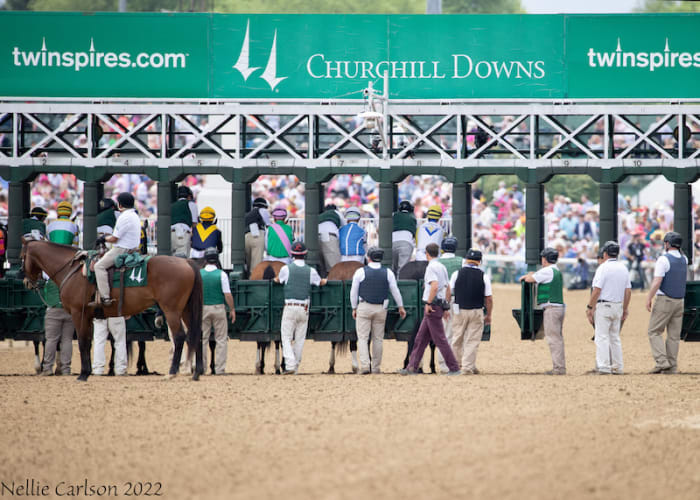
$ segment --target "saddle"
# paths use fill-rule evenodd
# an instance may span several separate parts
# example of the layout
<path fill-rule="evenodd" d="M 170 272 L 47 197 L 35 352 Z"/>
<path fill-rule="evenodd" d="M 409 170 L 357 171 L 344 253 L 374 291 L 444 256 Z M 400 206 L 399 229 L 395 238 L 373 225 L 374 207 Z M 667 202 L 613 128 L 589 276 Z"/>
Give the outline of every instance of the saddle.
<path fill-rule="evenodd" d="M 126 253 L 120 255 L 115 258 L 113 267 L 108 268 L 108 281 L 112 289 L 116 288 L 120 289 L 118 305 L 118 315 L 121 315 L 121 308 L 123 303 L 124 291 L 125 288 L 146 286 L 148 284 L 147 279 L 147 264 L 151 257 L 149 256 L 143 256 L 137 253 Z M 96 277 L 94 269 L 95 263 L 104 255 L 104 251 L 91 250 L 86 252 L 85 263 L 83 267 L 83 273 L 90 283 L 96 284 Z"/>

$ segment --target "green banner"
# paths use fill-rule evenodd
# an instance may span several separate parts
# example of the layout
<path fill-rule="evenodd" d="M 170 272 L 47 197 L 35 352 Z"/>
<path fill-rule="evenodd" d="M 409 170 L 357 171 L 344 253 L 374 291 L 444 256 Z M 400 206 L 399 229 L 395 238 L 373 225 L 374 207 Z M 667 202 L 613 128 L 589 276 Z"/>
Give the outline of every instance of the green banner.
<path fill-rule="evenodd" d="M 70 13 L 0 13 L 0 96 L 39 97 L 105 97 L 222 99 L 314 99 L 359 98 L 370 80 L 380 90 L 387 74 L 391 98 L 403 99 L 700 98 L 700 15 L 615 15 L 593 16 L 542 15 L 454 15 L 433 16 L 353 15 L 86 14 Z"/>

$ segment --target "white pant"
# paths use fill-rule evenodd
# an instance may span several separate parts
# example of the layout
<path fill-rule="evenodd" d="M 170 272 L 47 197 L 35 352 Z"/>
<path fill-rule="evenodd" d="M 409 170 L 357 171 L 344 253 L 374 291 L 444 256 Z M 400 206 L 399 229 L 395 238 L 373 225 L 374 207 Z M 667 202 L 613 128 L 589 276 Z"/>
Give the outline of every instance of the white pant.
<path fill-rule="evenodd" d="M 357 309 L 356 327 L 358 348 L 361 371 L 370 371 L 370 358 L 368 345 L 371 336 L 372 342 L 371 373 L 380 373 L 382 358 L 384 333 L 387 311 L 382 304 L 372 304 L 365 302 L 359 302 Z"/>
<path fill-rule="evenodd" d="M 286 370 L 296 370 L 301 362 L 302 356 L 302 352 L 307 332 L 309 313 L 303 306 L 291 305 L 285 305 L 282 316 L 281 323 L 281 338 Z M 294 344 L 292 347 L 292 340 L 294 340 Z"/>
<path fill-rule="evenodd" d="M 115 342 L 114 346 L 115 352 L 115 365 L 114 369 L 116 375 L 126 375 L 127 367 L 126 338 L 126 329 L 124 317 L 113 317 L 106 319 L 94 319 L 94 341 L 92 371 L 92 375 L 103 375 L 105 364 L 105 346 L 108 335 L 111 332 Z"/>
<path fill-rule="evenodd" d="M 621 322 L 623 310 L 622 303 L 601 302 L 597 304 L 595 314 L 595 334 L 596 356 L 596 366 L 598 371 L 606 373 L 614 372 L 623 373 L 623 359 L 620 335 Z"/>
<path fill-rule="evenodd" d="M 357 262 L 364 263 L 365 258 L 364 255 L 341 255 L 341 262 L 355 261 Z"/>

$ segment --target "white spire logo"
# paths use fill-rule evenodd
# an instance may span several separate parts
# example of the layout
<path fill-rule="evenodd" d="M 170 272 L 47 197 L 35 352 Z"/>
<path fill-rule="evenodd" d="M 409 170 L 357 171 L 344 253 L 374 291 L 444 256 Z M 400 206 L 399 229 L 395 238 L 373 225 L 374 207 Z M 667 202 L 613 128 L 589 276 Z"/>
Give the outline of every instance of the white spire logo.
<path fill-rule="evenodd" d="M 236 63 L 233 67 L 238 70 L 246 82 L 250 75 L 260 67 L 250 67 L 249 64 L 249 19 L 246 27 L 246 31 L 242 47 L 240 53 L 239 57 Z"/>
<path fill-rule="evenodd" d="M 275 29 L 272 45 L 266 66 L 260 77 L 268 83 L 273 92 L 278 84 L 288 77 L 277 77 L 277 50 L 276 46 L 277 36 L 277 30 Z M 250 42 L 249 29 L 250 23 L 248 19 L 247 23 L 245 35 L 238 59 L 236 63 L 233 67 L 240 72 L 246 82 L 251 74 L 261 67 L 250 67 Z"/>
<path fill-rule="evenodd" d="M 265 69 L 261 77 L 263 79 L 268 83 L 273 91 L 277 85 L 288 77 L 277 77 L 276 74 L 276 40 L 277 32 L 275 29 L 272 46 L 269 58 Z"/>

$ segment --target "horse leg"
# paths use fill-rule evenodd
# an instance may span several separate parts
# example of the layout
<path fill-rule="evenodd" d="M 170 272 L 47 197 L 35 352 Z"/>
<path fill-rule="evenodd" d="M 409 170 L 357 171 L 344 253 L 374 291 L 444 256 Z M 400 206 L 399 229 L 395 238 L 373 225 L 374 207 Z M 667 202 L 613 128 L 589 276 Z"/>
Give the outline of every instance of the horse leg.
<path fill-rule="evenodd" d="M 40 342 L 38 341 L 33 341 L 34 347 L 34 367 L 35 371 L 37 374 L 41 373 L 42 369 L 42 365 L 43 359 L 39 357 L 39 346 Z"/>
<path fill-rule="evenodd" d="M 334 374 L 335 372 L 334 366 L 335 364 L 335 356 L 336 342 L 331 342 L 331 352 L 329 360 L 329 368 L 327 373 L 330 374 Z"/>
<path fill-rule="evenodd" d="M 204 373 L 203 358 L 203 347 L 201 340 L 200 340 L 195 347 L 195 367 L 192 379 L 195 381 L 199 380 L 200 376 Z M 190 346 L 191 349 L 194 346 Z M 213 353 L 212 358 L 213 360 Z"/>
<path fill-rule="evenodd" d="M 431 353 L 430 362 L 430 369 L 432 374 L 436 374 L 435 354 L 436 348 L 435 344 L 432 342 L 430 342 L 430 349 Z"/>
<path fill-rule="evenodd" d="M 283 358 L 280 364 L 280 341 L 275 341 L 275 374 L 280 375 L 285 368 L 285 363 Z"/>
<path fill-rule="evenodd" d="M 137 375 L 149 375 L 150 373 L 148 369 L 145 356 L 146 346 L 146 341 L 138 341 L 138 345 L 139 351 L 137 363 Z"/>
<path fill-rule="evenodd" d="M 351 362 L 352 364 L 352 373 L 358 373 L 359 371 L 358 359 L 357 352 L 357 341 L 350 341 Z"/>
<path fill-rule="evenodd" d="M 114 338 L 110 332 L 108 335 L 108 339 L 110 343 L 111 349 L 111 354 L 110 358 L 108 376 L 114 376 L 115 374 L 114 368 L 115 354 L 115 342 Z"/>
<path fill-rule="evenodd" d="M 93 335 L 92 326 L 92 317 L 83 315 L 82 310 L 77 311 L 79 312 L 72 314 L 72 319 L 78 333 L 78 339 L 81 362 L 81 370 L 77 380 L 86 382 L 91 373 L 91 343 Z"/>
<path fill-rule="evenodd" d="M 264 359 L 266 343 L 264 342 L 257 342 L 256 358 L 255 369 L 255 373 L 260 375 L 264 374 Z"/>
<path fill-rule="evenodd" d="M 208 346 L 210 350 L 210 366 L 211 374 L 214 375 L 215 373 L 215 358 L 216 340 L 214 336 L 215 335 L 210 335 Z"/>
<path fill-rule="evenodd" d="M 168 376 L 165 378 L 172 378 L 177 375 L 179 369 L 180 361 L 182 354 L 183 348 L 185 341 L 185 333 L 181 328 L 173 337 L 174 344 L 174 348 L 172 360 L 171 365 Z"/>

